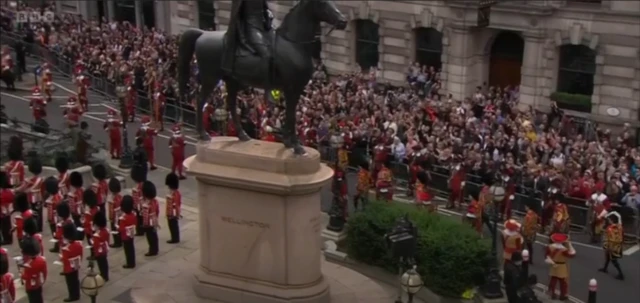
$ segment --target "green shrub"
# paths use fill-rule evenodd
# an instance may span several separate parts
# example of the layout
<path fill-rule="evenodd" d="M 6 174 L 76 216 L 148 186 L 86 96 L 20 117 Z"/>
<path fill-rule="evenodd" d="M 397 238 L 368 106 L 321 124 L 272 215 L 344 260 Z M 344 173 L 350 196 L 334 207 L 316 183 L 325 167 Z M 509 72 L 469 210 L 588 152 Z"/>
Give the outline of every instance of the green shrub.
<path fill-rule="evenodd" d="M 487 263 L 490 256 L 490 241 L 483 240 L 468 226 L 451 218 L 428 213 L 411 205 L 393 203 L 389 204 L 382 202 L 371 202 L 365 211 L 357 213 L 350 218 L 346 241 L 348 255 L 355 260 L 371 265 L 384 268 L 393 273 L 397 273 L 397 260 L 393 259 L 384 237 L 394 226 L 398 218 L 406 214 L 418 229 L 418 237 L 416 257 L 419 272 L 423 277 L 426 287 L 439 294 L 445 296 L 458 298 L 467 290 L 482 283 Z"/>
<path fill-rule="evenodd" d="M 562 92 L 555 92 L 551 94 L 550 99 L 558 103 L 558 107 L 566 109 L 579 111 L 584 112 L 591 112 L 592 103 L 591 102 L 591 96 L 584 95 L 578 94 L 573 94 Z"/>

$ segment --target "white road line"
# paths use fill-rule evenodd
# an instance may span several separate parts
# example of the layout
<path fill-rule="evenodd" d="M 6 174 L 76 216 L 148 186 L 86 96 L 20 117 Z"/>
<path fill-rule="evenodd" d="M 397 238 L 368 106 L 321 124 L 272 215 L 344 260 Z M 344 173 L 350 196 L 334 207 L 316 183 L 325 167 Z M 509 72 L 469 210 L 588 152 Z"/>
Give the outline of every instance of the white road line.
<path fill-rule="evenodd" d="M 633 254 L 639 251 L 640 249 L 640 245 L 637 244 L 627 249 L 623 252 L 623 256 L 624 255 L 628 256 Z"/>
<path fill-rule="evenodd" d="M 77 92 L 71 90 L 61 85 L 54 82 L 52 82 L 53 85 L 62 89 L 63 90 L 64 90 L 72 94 L 76 94 Z"/>
<path fill-rule="evenodd" d="M 97 105 L 100 106 L 105 107 L 111 110 L 115 111 L 119 113 L 120 111 L 120 110 L 108 105 L 104 103 L 101 103 Z"/>

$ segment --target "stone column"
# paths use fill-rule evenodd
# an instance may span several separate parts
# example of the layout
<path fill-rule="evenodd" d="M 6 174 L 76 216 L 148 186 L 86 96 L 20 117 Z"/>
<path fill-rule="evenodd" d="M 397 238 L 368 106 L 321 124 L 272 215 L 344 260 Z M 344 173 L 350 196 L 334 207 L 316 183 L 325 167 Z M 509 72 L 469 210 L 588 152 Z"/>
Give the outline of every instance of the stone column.
<path fill-rule="evenodd" d="M 141 29 L 142 28 L 144 27 L 143 8 L 142 5 L 142 0 L 137 0 L 134 2 L 135 12 L 136 26 Z"/>
<path fill-rule="evenodd" d="M 332 177 L 332 170 L 320 162 L 320 155 L 316 150 L 307 148 L 307 156 L 295 156 L 281 144 L 254 140 L 243 142 L 231 137 L 217 137 L 207 143 L 196 145 L 197 153 L 183 162 L 188 173 L 196 178 L 198 186 L 200 237 L 201 253 L 199 271 L 195 274 L 196 282 L 194 288 L 197 295 L 204 298 L 232 303 L 252 302 L 257 303 L 329 303 L 329 286 L 321 271 L 321 250 L 320 233 L 323 227 L 320 206 L 320 190 Z"/>
<path fill-rule="evenodd" d="M 525 44 L 524 47 L 523 61 L 521 70 L 520 99 L 518 106 L 525 110 L 530 105 L 536 108 L 542 106 L 547 108 L 550 104 L 543 104 L 542 99 L 543 93 L 541 89 L 545 80 L 543 76 L 545 60 L 543 56 L 544 48 L 544 33 L 540 32 L 524 32 L 523 36 Z"/>
<path fill-rule="evenodd" d="M 450 30 L 449 45 L 446 63 L 443 67 L 446 73 L 446 91 L 452 94 L 455 99 L 461 100 L 472 95 L 474 91 L 474 87 L 480 84 L 474 78 L 471 66 L 472 62 L 474 44 L 471 35 L 469 27 L 453 25 Z"/>
<path fill-rule="evenodd" d="M 109 21 L 113 21 L 116 20 L 116 15 L 115 0 L 108 0 L 107 3 L 107 18 Z"/>

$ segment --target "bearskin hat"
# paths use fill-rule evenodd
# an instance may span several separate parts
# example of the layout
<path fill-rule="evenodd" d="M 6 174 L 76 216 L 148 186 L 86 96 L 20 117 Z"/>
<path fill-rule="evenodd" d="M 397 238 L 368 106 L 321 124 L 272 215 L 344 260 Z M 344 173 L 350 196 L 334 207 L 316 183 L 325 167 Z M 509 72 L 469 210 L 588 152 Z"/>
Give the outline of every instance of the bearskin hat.
<path fill-rule="evenodd" d="M 120 193 L 121 191 L 121 183 L 117 178 L 113 177 L 109 180 L 108 184 L 108 188 L 111 193 Z"/>
<path fill-rule="evenodd" d="M 153 199 L 156 197 L 157 193 L 155 185 L 151 182 L 149 181 L 145 181 L 142 186 L 142 194 L 144 198 L 149 199 Z"/>
<path fill-rule="evenodd" d="M 54 177 L 50 177 L 46 179 L 44 185 L 45 185 L 45 189 L 48 194 L 53 195 L 57 194 L 59 190 L 59 185 L 58 180 Z"/>
<path fill-rule="evenodd" d="M 92 174 L 98 181 L 103 180 L 107 178 L 107 171 L 106 167 L 102 164 L 98 164 L 92 167 Z"/>
<path fill-rule="evenodd" d="M 173 190 L 177 190 L 179 187 L 179 177 L 174 173 L 170 173 L 166 176 L 165 181 L 165 185 L 171 189 Z"/>
<path fill-rule="evenodd" d="M 107 219 L 104 212 L 99 212 L 94 216 L 93 220 L 93 224 L 100 228 L 105 228 L 107 225 Z"/>
<path fill-rule="evenodd" d="M 133 212 L 134 205 L 134 201 L 132 196 L 128 195 L 126 195 L 122 198 L 121 205 L 121 209 L 123 213 L 129 214 Z"/>
<path fill-rule="evenodd" d="M 23 224 L 23 229 L 26 234 L 32 236 L 38 233 L 38 224 L 35 218 L 31 217 L 27 219 L 26 219 Z"/>
<path fill-rule="evenodd" d="M 61 155 L 57 157 L 55 161 L 55 166 L 56 170 L 60 173 L 65 173 L 69 168 L 69 163 L 68 159 L 66 155 Z"/>
<path fill-rule="evenodd" d="M 30 209 L 30 207 L 28 199 L 27 194 L 22 192 L 20 192 L 16 194 L 14 202 L 14 210 L 15 210 L 22 213 Z"/>
<path fill-rule="evenodd" d="M 429 181 L 429 174 L 424 170 L 420 170 L 416 175 L 417 178 L 420 183 L 424 185 L 427 185 Z"/>
<path fill-rule="evenodd" d="M 147 170 L 145 166 L 146 165 L 139 164 L 135 164 L 131 169 L 130 175 L 132 180 L 137 183 L 140 183 L 146 181 L 147 177 Z"/>
<path fill-rule="evenodd" d="M 70 185 L 76 188 L 81 188 L 83 185 L 83 180 L 82 176 L 79 172 L 75 171 L 69 175 L 69 179 Z"/>
<path fill-rule="evenodd" d="M 83 193 L 82 200 L 85 205 L 89 207 L 93 207 L 97 205 L 97 202 L 98 198 L 96 193 L 91 189 L 85 189 Z"/>
<path fill-rule="evenodd" d="M 77 232 L 75 224 L 71 222 L 67 222 L 69 223 L 65 223 L 62 227 L 62 232 L 64 239 L 71 241 L 75 240 L 77 236 Z"/>
<path fill-rule="evenodd" d="M 23 146 L 22 141 L 19 137 L 15 136 L 14 136 L 10 138 L 10 140 L 9 145 L 7 151 L 7 155 L 10 160 L 14 161 L 18 161 L 22 159 L 23 151 Z"/>
<path fill-rule="evenodd" d="M 40 247 L 39 243 L 35 238 L 31 237 L 26 237 L 21 241 L 20 245 L 22 252 L 22 254 L 27 256 L 34 257 L 39 255 L 40 253 Z"/>
<path fill-rule="evenodd" d="M 6 254 L 0 254 L 0 276 L 3 276 L 9 272 L 9 266 L 8 255 Z"/>
<path fill-rule="evenodd" d="M 71 214 L 71 210 L 68 201 L 64 200 L 56 207 L 56 212 L 58 217 L 65 219 L 69 218 Z"/>
<path fill-rule="evenodd" d="M 35 175 L 38 175 L 42 173 L 42 163 L 39 158 L 33 158 L 29 161 L 28 166 L 28 171 Z"/>
<path fill-rule="evenodd" d="M 1 173 L 0 171 L 0 188 L 3 189 L 11 188 L 11 186 L 9 182 L 9 178 L 6 172 L 2 171 Z"/>

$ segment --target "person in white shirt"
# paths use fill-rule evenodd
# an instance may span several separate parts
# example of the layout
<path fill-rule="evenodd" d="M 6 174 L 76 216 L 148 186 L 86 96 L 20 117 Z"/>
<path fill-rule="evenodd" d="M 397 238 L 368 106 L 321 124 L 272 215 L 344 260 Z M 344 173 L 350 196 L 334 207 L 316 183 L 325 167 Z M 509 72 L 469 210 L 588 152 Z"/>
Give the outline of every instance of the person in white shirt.
<path fill-rule="evenodd" d="M 396 161 L 398 162 L 402 161 L 405 158 L 406 154 L 406 150 L 405 146 L 398 137 L 394 137 L 394 141 L 392 147 L 392 154 L 393 154 Z"/>

